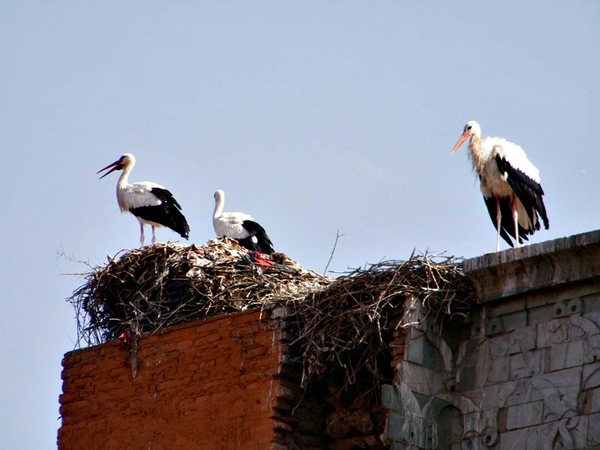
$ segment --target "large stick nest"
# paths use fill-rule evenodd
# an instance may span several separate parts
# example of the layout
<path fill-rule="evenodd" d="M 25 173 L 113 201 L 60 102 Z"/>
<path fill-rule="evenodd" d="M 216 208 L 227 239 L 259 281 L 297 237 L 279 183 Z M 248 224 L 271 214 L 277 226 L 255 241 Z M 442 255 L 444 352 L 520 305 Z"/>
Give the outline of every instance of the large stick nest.
<path fill-rule="evenodd" d="M 317 290 L 328 284 L 332 279 L 304 269 L 283 254 L 265 255 L 254 252 L 249 252 L 235 241 L 227 239 L 213 239 L 203 246 L 183 246 L 173 243 L 153 245 L 129 251 L 84 275 L 86 281 L 68 300 L 76 310 L 78 322 L 78 344 L 84 343 L 91 345 L 106 342 L 117 338 L 125 331 L 137 336 L 159 331 L 171 326 L 219 314 L 266 306 L 287 299 L 303 298 L 307 293 Z"/>
<path fill-rule="evenodd" d="M 472 285 L 461 269 L 460 262 L 451 257 L 412 254 L 408 261 L 387 261 L 346 272 L 335 280 L 304 269 L 283 254 L 268 256 L 250 252 L 229 239 L 213 239 L 203 246 L 184 246 L 173 244 L 159 244 L 129 251 L 84 274 L 85 283 L 67 300 L 75 307 L 78 323 L 78 343 L 91 345 L 117 339 L 124 331 L 137 337 L 163 330 L 171 326 L 224 313 L 283 305 L 288 309 L 288 326 L 295 338 L 292 357 L 303 364 L 303 385 L 336 368 L 343 368 L 345 381 L 350 384 L 366 373 L 370 378 L 381 379 L 381 369 L 378 364 L 384 354 L 389 356 L 389 344 L 395 329 L 405 325 L 403 306 L 407 298 L 420 302 L 435 321 L 443 321 L 467 313 L 475 298 Z"/>
<path fill-rule="evenodd" d="M 375 386 L 389 367 L 391 357 L 389 345 L 398 329 L 414 325 L 410 311 L 404 311 L 405 300 L 419 303 L 424 314 L 440 325 L 457 317 L 465 317 L 476 300 L 472 283 L 462 272 L 460 263 L 452 257 L 413 254 L 408 261 L 386 261 L 348 272 L 331 283 L 326 288 L 308 295 L 301 304 L 296 302 L 288 307 L 291 311 L 288 321 L 298 338 L 295 343 L 300 346 L 300 359 L 303 365 L 302 382 L 303 386 L 327 373 L 335 373 L 342 369 L 341 383 L 348 387 L 361 378 L 368 378 L 367 384 Z M 379 367 L 382 360 L 388 367 Z"/>

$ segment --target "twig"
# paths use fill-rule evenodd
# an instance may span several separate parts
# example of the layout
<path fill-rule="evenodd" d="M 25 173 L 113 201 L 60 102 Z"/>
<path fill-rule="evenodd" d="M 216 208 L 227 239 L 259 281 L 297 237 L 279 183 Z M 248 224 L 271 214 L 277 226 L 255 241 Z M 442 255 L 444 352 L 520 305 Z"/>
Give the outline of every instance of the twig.
<path fill-rule="evenodd" d="M 341 236 L 339 233 L 339 228 L 336 232 L 336 237 L 332 251 L 326 266 L 323 272 L 323 274 L 324 276 L 327 272 L 327 270 L 333 258 L 337 245 L 339 238 L 345 236 L 342 234 Z"/>

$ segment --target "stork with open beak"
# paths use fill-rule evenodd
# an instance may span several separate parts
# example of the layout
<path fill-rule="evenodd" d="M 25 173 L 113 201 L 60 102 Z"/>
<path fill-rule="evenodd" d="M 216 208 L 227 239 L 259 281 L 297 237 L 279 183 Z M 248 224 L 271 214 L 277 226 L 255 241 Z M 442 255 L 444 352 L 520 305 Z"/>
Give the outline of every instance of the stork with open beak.
<path fill-rule="evenodd" d="M 117 170 L 123 170 L 117 184 L 117 198 L 119 206 L 122 212 L 130 212 L 138 219 L 140 226 L 140 245 L 144 246 L 144 224 L 152 226 L 152 243 L 156 244 L 155 228 L 164 226 L 180 234 L 183 238 L 188 239 L 190 230 L 187 222 L 181 211 L 181 207 L 169 190 L 156 183 L 146 181 L 129 184 L 128 177 L 136 162 L 135 158 L 132 154 L 126 153 L 117 160 L 97 172 L 97 174 L 108 170 L 100 179 Z"/>

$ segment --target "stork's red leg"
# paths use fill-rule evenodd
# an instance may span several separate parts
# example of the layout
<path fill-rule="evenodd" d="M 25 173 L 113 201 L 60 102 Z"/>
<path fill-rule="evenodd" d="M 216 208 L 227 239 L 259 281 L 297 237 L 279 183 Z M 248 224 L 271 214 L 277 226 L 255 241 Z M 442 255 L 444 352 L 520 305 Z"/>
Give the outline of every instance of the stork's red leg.
<path fill-rule="evenodd" d="M 496 214 L 497 236 L 497 241 L 496 252 L 500 251 L 500 245 L 501 225 L 501 221 L 502 217 L 500 204 L 500 200 L 498 196 L 495 196 L 496 204 Z"/>
<path fill-rule="evenodd" d="M 145 238 L 144 233 L 144 226 L 142 222 L 140 222 L 140 246 L 143 247 Z"/>
<path fill-rule="evenodd" d="M 512 213 L 515 230 L 515 248 L 519 248 L 519 226 L 518 217 L 517 202 L 517 198 L 515 194 L 514 196 L 513 194 L 511 203 L 512 207 Z"/>

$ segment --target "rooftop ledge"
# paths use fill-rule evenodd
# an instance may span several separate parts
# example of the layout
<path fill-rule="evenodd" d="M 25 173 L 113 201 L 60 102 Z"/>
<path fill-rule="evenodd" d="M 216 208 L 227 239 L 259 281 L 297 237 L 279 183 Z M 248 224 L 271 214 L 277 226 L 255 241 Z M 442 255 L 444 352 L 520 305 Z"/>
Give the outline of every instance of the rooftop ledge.
<path fill-rule="evenodd" d="M 465 260 L 462 265 L 465 273 L 474 283 L 479 302 L 484 303 L 519 294 L 579 281 L 600 276 L 600 230 L 589 232 L 495 253 L 486 254 L 482 256 Z"/>

